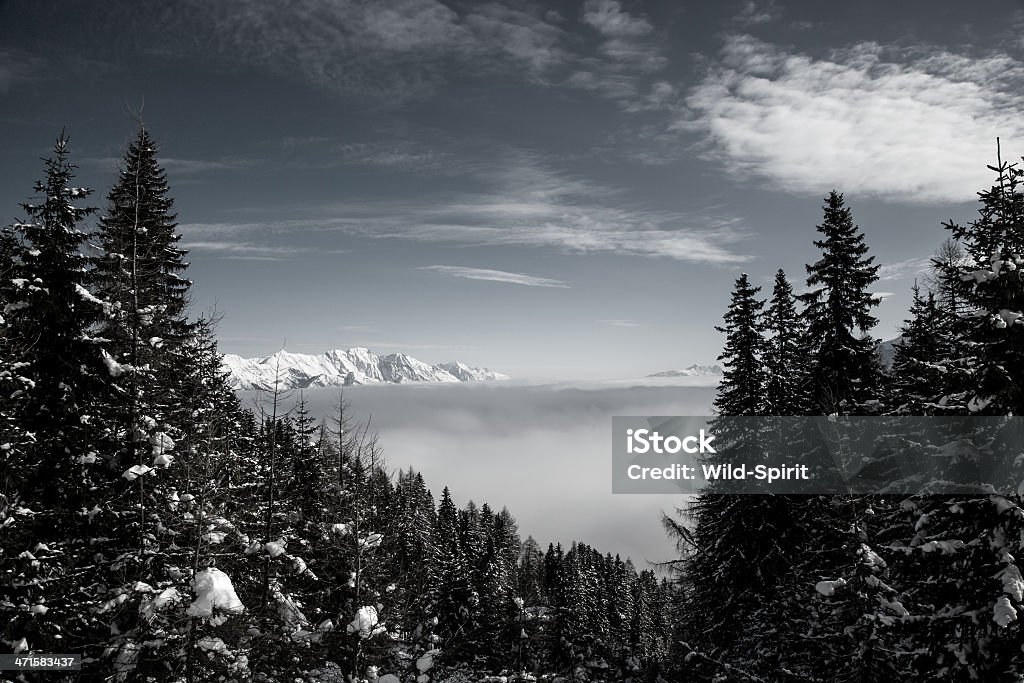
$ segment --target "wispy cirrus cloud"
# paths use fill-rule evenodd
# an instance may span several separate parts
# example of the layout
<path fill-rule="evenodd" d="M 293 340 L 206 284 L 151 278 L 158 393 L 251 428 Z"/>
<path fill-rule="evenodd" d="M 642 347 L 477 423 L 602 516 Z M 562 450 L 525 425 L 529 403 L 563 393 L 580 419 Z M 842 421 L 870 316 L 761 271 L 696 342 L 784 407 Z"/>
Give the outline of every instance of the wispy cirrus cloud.
<path fill-rule="evenodd" d="M 419 269 L 450 275 L 459 278 L 488 281 L 533 287 L 556 288 L 569 288 L 568 284 L 560 280 L 498 270 L 446 265 L 423 266 Z"/>
<path fill-rule="evenodd" d="M 778 188 L 797 193 L 820 193 L 834 187 L 895 202 L 910 203 L 970 201 L 993 180 L 984 163 L 994 157 L 996 136 L 1012 140 L 1024 137 L 1024 122 L 1018 114 L 1024 106 L 1024 63 L 1004 54 L 974 57 L 942 50 L 903 49 L 864 42 L 819 58 L 795 52 L 745 35 L 728 36 L 718 62 L 703 81 L 689 91 L 686 100 L 690 115 L 679 120 L 676 129 L 701 133 L 710 149 L 707 156 L 721 163 L 733 176 L 761 179 Z"/>
<path fill-rule="evenodd" d="M 932 266 L 932 261 L 930 257 L 918 257 L 892 263 L 882 264 L 879 269 L 878 274 L 879 281 L 889 281 L 913 277 L 928 271 Z"/>
<path fill-rule="evenodd" d="M 0 52 L 0 93 L 5 93 L 16 83 L 32 79 L 37 76 L 44 63 L 40 57 L 21 50 L 2 48 Z"/>
<path fill-rule="evenodd" d="M 197 36 L 223 60 L 256 67 L 339 93 L 374 97 L 394 103 L 431 94 L 446 81 L 453 61 L 480 73 L 507 73 L 543 81 L 547 72 L 567 60 L 563 31 L 541 6 L 528 3 L 482 2 L 453 7 L 437 0 L 378 0 L 369 3 L 326 0 L 297 0 L 285 8 L 270 0 L 229 0 L 214 4 L 194 0 L 177 5 L 166 13 L 167 25 L 190 39 L 161 47 L 166 50 L 193 49 Z"/>
<path fill-rule="evenodd" d="M 631 13 L 617 0 L 586 0 L 582 6 L 581 21 L 600 36 L 596 55 L 578 58 L 571 63 L 571 72 L 564 82 L 568 87 L 596 92 L 604 97 L 618 101 L 623 108 L 629 111 L 640 111 L 646 97 L 644 91 L 651 87 L 647 82 L 651 75 L 663 69 L 668 64 L 663 45 L 657 36 L 653 25 L 645 16 Z"/>
<path fill-rule="evenodd" d="M 636 328 L 645 326 L 641 323 L 636 321 L 623 319 L 603 319 L 596 322 L 604 325 L 623 328 Z"/>
<path fill-rule="evenodd" d="M 314 251 L 309 248 L 251 243 L 251 242 L 223 240 L 205 241 L 184 241 L 181 246 L 189 251 L 208 252 L 224 258 L 239 260 L 281 260 L 310 254 Z"/>
<path fill-rule="evenodd" d="M 335 231 L 363 237 L 461 245 L 555 249 L 576 254 L 612 253 L 635 256 L 666 258 L 686 262 L 719 265 L 741 263 L 752 258 L 736 248 L 749 235 L 739 220 L 712 210 L 676 211 L 660 210 L 634 204 L 617 189 L 552 169 L 539 155 L 509 152 L 501 165 L 475 173 L 473 181 L 482 189 L 404 199 L 348 201 L 289 207 L 290 218 L 278 221 L 245 221 L 182 225 L 188 235 L 253 242 L 259 237 L 287 231 L 291 241 L 299 240 L 302 234 Z M 265 210 L 254 206 L 249 211 L 260 214 Z"/>
<path fill-rule="evenodd" d="M 193 175 L 213 171 L 228 171 L 250 169 L 259 162 L 255 159 L 194 159 L 167 157 L 160 156 L 159 163 L 171 176 Z M 108 171 L 117 169 L 124 161 L 120 157 L 104 156 L 81 157 L 78 161 L 79 164 Z"/>

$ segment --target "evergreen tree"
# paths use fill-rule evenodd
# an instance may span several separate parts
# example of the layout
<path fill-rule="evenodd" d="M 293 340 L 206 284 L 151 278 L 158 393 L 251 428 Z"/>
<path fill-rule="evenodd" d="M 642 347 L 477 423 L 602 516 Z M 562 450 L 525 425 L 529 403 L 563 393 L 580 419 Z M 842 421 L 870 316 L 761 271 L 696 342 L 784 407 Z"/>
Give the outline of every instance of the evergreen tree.
<path fill-rule="evenodd" d="M 765 312 L 763 324 L 767 339 L 765 343 L 763 364 L 765 377 L 763 397 L 763 410 L 765 414 L 784 416 L 804 415 L 810 411 L 808 334 L 803 321 L 796 311 L 796 298 L 783 270 L 776 272 L 772 296 Z"/>
<path fill-rule="evenodd" d="M 878 266 L 874 264 L 860 230 L 853 222 L 851 210 L 845 206 L 843 195 L 833 190 L 826 199 L 823 222 L 817 228 L 824 238 L 813 242 L 822 252 L 821 260 L 807 267 L 809 292 L 801 296 L 806 308 L 804 315 L 807 321 L 809 343 L 814 363 L 811 372 L 811 389 L 816 413 L 832 413 L 849 414 L 877 402 L 881 376 L 880 367 L 874 351 L 874 341 L 865 335 L 878 323 L 872 312 L 878 301 L 868 288 L 877 280 Z"/>
<path fill-rule="evenodd" d="M 775 516 L 764 516 L 775 503 L 768 497 L 729 494 L 727 485 L 712 482 L 685 511 L 692 522 L 692 528 L 665 515 L 663 521 L 682 554 L 682 577 L 689 603 L 684 629 L 691 644 L 706 649 L 729 647 L 745 625 L 745 613 L 771 583 L 779 565 L 773 533 L 765 528 Z M 764 347 L 761 310 L 764 304 L 756 295 L 761 289 L 750 284 L 745 272 L 736 280 L 728 309 L 724 316 L 725 326 L 716 328 L 726 336 L 724 349 L 719 358 L 723 363 L 723 375 L 714 404 L 719 417 L 714 423 L 713 430 L 726 462 L 744 462 L 751 466 L 761 461 L 760 427 L 748 418 L 762 414 L 765 396 Z M 635 602 L 639 598 L 648 599 L 649 595 L 645 592 L 634 596 L 634 609 L 645 613 L 651 606 Z M 633 649 L 640 647 L 645 657 L 649 646 L 637 642 L 634 634 Z M 642 614 L 637 619 L 649 619 L 650 614 Z M 728 419 L 742 416 L 746 421 Z"/>
<path fill-rule="evenodd" d="M 947 316 L 940 310 L 932 293 L 923 294 L 915 282 L 909 317 L 901 328 L 900 342 L 895 345 L 890 384 L 892 411 L 900 415 L 922 415 L 942 411 L 942 406 L 932 402 L 936 392 L 946 384 L 952 350 L 949 341 L 950 333 Z"/>
<path fill-rule="evenodd" d="M 1024 675 L 1023 634 L 1018 615 L 1024 607 L 1020 566 L 1024 513 L 1019 495 L 1001 496 L 980 492 L 974 495 L 916 496 L 903 504 L 908 517 L 905 543 L 907 559 L 898 567 L 904 582 L 915 586 L 922 605 L 911 642 L 921 655 L 915 663 L 922 680 L 936 672 L 952 680 L 1010 680 Z M 962 251 L 959 257 L 939 261 L 946 295 L 957 303 L 945 311 L 952 314 L 953 342 L 941 381 L 924 395 L 946 414 L 1012 416 L 1024 410 L 1024 359 L 1021 314 L 1024 304 L 1024 192 L 1021 169 L 1000 159 L 991 168 L 996 175 L 994 185 L 979 194 L 979 217 L 967 224 L 945 224 Z M 979 464 L 982 471 L 1017 473 L 1013 462 L 993 462 L 992 452 L 1004 452 L 1001 430 L 985 423 L 966 420 L 967 436 L 957 431 L 939 453 L 953 467 L 966 460 Z M 1007 480 L 989 482 L 1004 490 L 1016 490 L 1019 474 Z M 1006 421 L 1000 428 L 1012 431 L 1015 424 Z"/>
<path fill-rule="evenodd" d="M 181 275 L 186 268 L 185 251 L 177 246 L 180 239 L 166 175 L 157 158 L 157 146 L 143 125 L 124 154 L 118 180 L 108 195 L 108 209 L 99 222 L 98 243 L 103 253 L 91 274 L 98 297 L 109 304 L 108 313 L 100 326 L 100 335 L 109 340 L 109 353 L 121 369 L 115 380 L 114 420 L 122 426 L 124 463 L 137 464 L 136 450 L 142 449 L 155 424 L 177 439 L 184 415 L 180 415 L 181 385 L 192 376 L 183 365 L 182 348 L 193 333 L 186 317 L 190 282 Z"/>
<path fill-rule="evenodd" d="M 100 456 L 100 432 L 104 431 L 95 415 L 103 390 L 115 368 L 108 373 L 100 361 L 103 350 L 93 332 L 105 304 L 86 289 L 90 259 L 82 252 L 88 238 L 81 223 L 95 210 L 78 204 L 91 193 L 90 189 L 71 186 L 75 167 L 68 161 L 68 138 L 61 134 L 51 158 L 46 160 L 46 177 L 35 186 L 42 202 L 21 204 L 27 218 L 14 226 L 20 238 L 15 248 L 14 289 L 6 308 L 7 346 L 17 354 L 10 360 L 18 365 L 18 374 L 30 380 L 31 389 L 19 401 L 20 422 L 24 431 L 32 435 L 33 444 L 26 456 L 35 475 L 31 479 L 33 488 L 47 483 L 37 494 L 66 501 L 70 508 L 85 500 L 91 463 Z"/>
<path fill-rule="evenodd" d="M 445 645 L 454 644 L 456 638 L 464 636 L 470 626 L 476 602 L 471 581 L 470 567 L 462 541 L 463 536 L 460 532 L 459 513 L 452 500 L 449 488 L 445 487 L 439 504 L 434 532 L 430 541 L 435 555 L 430 562 L 432 601 L 438 622 L 437 631 Z"/>

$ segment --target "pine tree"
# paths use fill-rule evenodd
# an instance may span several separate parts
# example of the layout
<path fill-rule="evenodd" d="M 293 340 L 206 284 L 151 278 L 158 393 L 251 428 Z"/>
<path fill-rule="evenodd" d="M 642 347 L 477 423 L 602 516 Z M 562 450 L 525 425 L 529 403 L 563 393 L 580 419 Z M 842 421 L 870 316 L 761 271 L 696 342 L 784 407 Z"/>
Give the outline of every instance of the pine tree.
<path fill-rule="evenodd" d="M 667 530 L 675 538 L 682 557 L 682 580 L 688 595 L 688 608 L 684 630 L 690 644 L 705 649 L 729 647 L 745 626 L 745 614 L 771 584 L 779 567 L 780 558 L 776 557 L 775 533 L 769 530 L 774 517 L 774 501 L 769 497 L 729 494 L 727 486 L 713 482 L 684 512 L 692 521 L 692 529 L 666 516 L 662 518 Z M 750 284 L 745 272 L 736 280 L 723 327 L 715 328 L 726 335 L 724 349 L 720 357 L 724 370 L 714 405 L 719 417 L 712 426 L 717 440 L 728 445 L 721 450 L 730 463 L 741 461 L 753 467 L 763 456 L 760 440 L 760 427 L 749 418 L 762 414 L 765 394 L 764 347 L 761 310 L 764 304 L 756 295 L 761 289 Z M 636 610 L 647 610 L 649 606 L 635 603 Z M 743 417 L 745 421 L 728 419 L 737 416 Z"/>
<path fill-rule="evenodd" d="M 34 483 L 47 482 L 45 497 L 80 502 L 86 491 L 89 463 L 99 455 L 98 431 L 102 431 L 93 415 L 110 375 L 100 362 L 103 351 L 93 333 L 104 304 L 86 289 L 90 259 L 83 252 L 87 237 L 81 224 L 95 209 L 76 205 L 92 190 L 71 186 L 75 167 L 68 162 L 68 138 L 61 134 L 51 158 L 46 161 L 46 178 L 35 186 L 43 202 L 22 204 L 28 218 L 14 226 L 19 234 L 13 283 L 17 293 L 7 307 L 8 344 L 19 354 L 11 360 L 20 364 L 18 373 L 31 380 L 32 390 L 26 393 L 19 412 L 23 430 L 33 435 L 34 447 L 28 457 L 36 471 Z"/>
<path fill-rule="evenodd" d="M 100 335 L 109 340 L 109 353 L 121 369 L 116 378 L 117 391 L 113 417 L 122 427 L 125 463 L 136 464 L 140 450 L 156 425 L 176 439 L 182 427 L 180 409 L 182 386 L 192 376 L 182 364 L 181 349 L 193 333 L 186 317 L 190 282 L 181 275 L 186 268 L 185 251 L 177 246 L 180 239 L 166 175 L 157 158 L 157 146 L 143 125 L 124 154 L 118 180 L 108 195 L 108 209 L 99 222 L 98 243 L 103 253 L 91 275 L 98 297 L 109 304 L 108 314 L 100 326 Z"/>
<path fill-rule="evenodd" d="M 807 285 L 810 291 L 800 297 L 806 306 L 804 315 L 807 321 L 810 349 L 814 359 L 811 377 L 811 390 L 816 412 L 849 414 L 877 402 L 881 376 L 873 341 L 865 335 L 878 323 L 871 311 L 879 302 L 868 288 L 877 280 L 878 266 L 874 264 L 860 230 L 853 222 L 851 210 L 845 206 L 843 195 L 833 190 L 826 199 L 823 222 L 816 228 L 824 237 L 813 242 L 822 252 L 821 260 L 807 267 Z"/>
<path fill-rule="evenodd" d="M 765 382 L 762 407 L 765 414 L 784 416 L 804 415 L 810 411 L 808 334 L 803 321 L 796 311 L 796 298 L 783 270 L 776 272 L 772 297 L 765 311 L 763 325 L 767 337 L 763 356 Z"/>
<path fill-rule="evenodd" d="M 904 502 L 909 527 L 904 541 L 907 559 L 899 568 L 905 582 L 915 584 L 923 608 L 915 624 L 913 644 L 921 654 L 916 666 L 926 673 L 937 672 L 952 680 L 1010 680 L 1024 675 L 1024 660 L 1020 655 L 1024 637 L 1019 615 L 1024 608 L 1020 564 L 1024 518 L 1020 496 L 979 495 L 917 496 Z M 957 303 L 951 310 L 954 342 L 946 366 L 950 370 L 928 397 L 947 414 L 999 416 L 1014 416 L 1024 410 L 1024 323 L 1020 319 L 1024 303 L 1024 192 L 1021 169 L 999 158 L 991 169 L 997 176 L 991 188 L 979 193 L 979 217 L 966 225 L 946 223 L 963 255 L 939 262 L 948 296 Z M 942 452 L 957 459 L 971 458 L 985 470 L 1016 472 L 1012 462 L 993 462 L 990 449 L 1002 452 L 1000 430 L 991 428 L 991 423 L 964 421 L 976 431 L 971 439 L 958 432 Z M 1009 481 L 993 481 L 998 490 L 1016 490 L 1018 475 Z M 1000 427 L 1011 431 L 1015 424 L 1007 422 Z"/>
<path fill-rule="evenodd" d="M 116 476 L 103 466 L 109 449 L 108 433 L 97 416 L 110 376 L 102 361 L 103 348 L 93 332 L 104 305 L 86 288 L 90 259 L 82 253 L 87 239 L 82 223 L 94 210 L 78 204 L 92 192 L 72 185 L 74 170 L 68 159 L 68 138 L 61 134 L 46 165 L 46 177 L 35 185 L 40 201 L 22 204 L 27 217 L 5 235 L 4 342 L 5 385 L 13 391 L 5 396 L 5 459 L 16 464 L 4 476 L 16 487 L 3 490 L 4 528 L 0 533 L 0 570 L 4 579 L 0 602 L 15 613 L 3 628 L 3 640 L 39 650 L 82 649 L 93 644 L 95 618 L 80 606 L 84 596 L 91 596 L 91 573 L 79 574 L 79 564 L 101 550 L 88 542 L 96 495 Z"/>
<path fill-rule="evenodd" d="M 892 411 L 900 415 L 923 415 L 941 411 L 943 407 L 933 402 L 937 390 L 945 385 L 949 362 L 952 352 L 948 319 L 939 308 L 933 294 L 922 295 L 920 288 L 914 283 L 910 316 L 901 329 L 900 342 L 895 345 L 890 387 L 893 394 L 889 399 L 893 406 Z"/>
<path fill-rule="evenodd" d="M 459 513 L 452 500 L 449 488 L 445 487 L 438 507 L 436 521 L 431 541 L 434 554 L 430 561 L 432 602 L 438 622 L 437 631 L 445 645 L 454 644 L 457 638 L 465 635 L 470 626 L 475 604 L 469 563 L 462 541 L 463 536 L 460 532 Z"/>

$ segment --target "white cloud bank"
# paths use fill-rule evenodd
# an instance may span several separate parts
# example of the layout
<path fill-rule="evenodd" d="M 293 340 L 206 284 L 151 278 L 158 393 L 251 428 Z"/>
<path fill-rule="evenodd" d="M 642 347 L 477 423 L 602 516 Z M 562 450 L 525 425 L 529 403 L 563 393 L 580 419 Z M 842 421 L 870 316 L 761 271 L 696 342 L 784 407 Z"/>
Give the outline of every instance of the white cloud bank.
<path fill-rule="evenodd" d="M 721 162 L 733 176 L 762 178 L 770 185 L 790 192 L 819 194 L 833 188 L 901 203 L 968 202 L 994 178 L 984 166 L 995 159 L 995 137 L 1002 137 L 1004 153 L 1024 136 L 1024 121 L 1019 114 L 1024 106 L 1024 64 L 1006 55 L 973 58 L 945 51 L 904 50 L 864 42 L 821 58 L 795 53 L 744 34 L 727 37 L 719 62 L 687 95 L 688 115 L 676 122 L 679 129 L 701 131 L 710 146 L 707 157 Z"/>

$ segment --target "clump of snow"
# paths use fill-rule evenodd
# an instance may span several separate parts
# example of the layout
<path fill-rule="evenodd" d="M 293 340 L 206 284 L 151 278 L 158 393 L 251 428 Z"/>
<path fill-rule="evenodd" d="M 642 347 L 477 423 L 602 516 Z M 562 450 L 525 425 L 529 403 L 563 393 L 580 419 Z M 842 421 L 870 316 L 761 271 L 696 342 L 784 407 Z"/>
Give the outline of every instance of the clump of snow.
<path fill-rule="evenodd" d="M 164 432 L 160 431 L 149 437 L 149 441 L 152 446 L 155 466 L 166 466 L 170 464 L 174 456 L 170 452 L 174 449 L 175 445 L 174 441 Z"/>
<path fill-rule="evenodd" d="M 165 589 L 151 599 L 143 601 L 139 607 L 139 611 L 147 621 L 151 621 L 157 611 L 161 610 L 168 605 L 180 601 L 182 597 L 178 590 L 173 587 Z"/>
<path fill-rule="evenodd" d="M 130 481 L 134 480 L 151 472 L 154 468 L 144 465 L 135 465 L 124 472 L 122 476 Z"/>
<path fill-rule="evenodd" d="M 84 300 L 100 307 L 108 317 L 115 311 L 120 308 L 120 304 L 112 304 L 106 301 L 100 299 L 94 295 L 81 285 L 76 283 L 74 287 L 77 294 Z"/>
<path fill-rule="evenodd" d="M 105 350 L 100 349 L 101 358 L 109 373 L 113 377 L 117 377 L 124 373 L 124 367 L 119 363 Z"/>
<path fill-rule="evenodd" d="M 867 545 L 862 543 L 861 548 L 858 552 L 862 557 L 865 563 L 871 567 L 884 569 L 887 566 L 884 560 Z"/>
<path fill-rule="evenodd" d="M 222 612 L 236 614 L 245 610 L 244 606 L 236 594 L 230 579 L 225 573 L 213 566 L 197 573 L 191 582 L 192 589 L 197 597 L 186 611 L 187 615 L 202 617 L 211 619 L 211 624 L 215 619 L 213 610 L 217 609 Z"/>
<path fill-rule="evenodd" d="M 921 547 L 922 552 L 929 553 L 938 550 L 943 554 L 952 554 L 966 546 L 962 540 L 956 539 L 949 541 L 950 540 L 931 541 L 924 543 Z"/>
<path fill-rule="evenodd" d="M 992 399 L 990 398 L 984 398 L 977 396 L 973 396 L 970 400 L 967 405 L 968 410 L 971 412 L 979 412 L 983 410 L 991 403 Z"/>
<path fill-rule="evenodd" d="M 1017 620 L 1018 616 L 1008 597 L 1004 595 L 999 597 L 994 606 L 993 611 L 994 612 L 993 619 L 998 625 L 1005 628 L 1011 623 Z"/>
<path fill-rule="evenodd" d="M 364 606 L 359 608 L 353 620 L 347 625 L 347 633 L 358 633 L 361 638 L 367 638 L 383 630 L 383 626 L 380 624 L 377 609 L 373 606 Z"/>
<path fill-rule="evenodd" d="M 264 548 L 271 557 L 277 557 L 281 555 L 285 552 L 286 543 L 283 538 L 275 542 L 269 542 L 264 545 Z"/>
<path fill-rule="evenodd" d="M 834 580 L 827 580 L 819 581 L 815 586 L 815 590 L 820 594 L 826 597 L 831 597 L 835 592 L 837 588 L 840 588 L 846 585 L 846 580 L 841 578 Z"/>
<path fill-rule="evenodd" d="M 1002 581 L 1004 594 L 1005 593 L 1019 603 L 1024 602 L 1024 580 L 1018 567 L 1014 564 L 1010 564 L 997 575 Z"/>
<path fill-rule="evenodd" d="M 202 649 L 209 652 L 224 652 L 227 650 L 227 646 L 222 639 L 217 637 L 205 636 L 197 642 L 197 646 Z"/>
<path fill-rule="evenodd" d="M 360 547 L 369 548 L 374 548 L 380 546 L 383 539 L 382 533 L 372 533 L 364 538 L 360 539 L 359 544 Z"/>
<path fill-rule="evenodd" d="M 339 535 L 347 535 L 349 532 L 349 528 L 348 524 L 342 523 L 335 523 L 331 528 L 332 533 Z"/>

